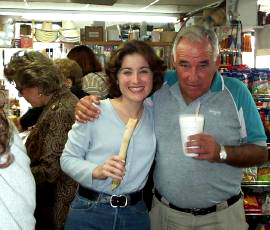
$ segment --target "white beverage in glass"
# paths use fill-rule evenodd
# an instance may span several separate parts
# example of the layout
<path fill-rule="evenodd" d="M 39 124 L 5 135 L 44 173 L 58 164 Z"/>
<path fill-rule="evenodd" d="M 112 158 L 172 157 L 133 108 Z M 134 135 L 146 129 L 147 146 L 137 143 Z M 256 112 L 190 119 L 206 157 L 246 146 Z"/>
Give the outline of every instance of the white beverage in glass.
<path fill-rule="evenodd" d="M 183 151 L 186 156 L 193 157 L 199 155 L 196 153 L 187 153 L 186 150 L 186 144 L 188 136 L 197 134 L 203 132 L 204 120 L 204 116 L 201 114 L 196 115 L 194 114 L 185 114 L 183 115 L 179 115 L 179 123 L 181 132 L 181 136 Z M 196 148 L 195 146 L 193 147 L 188 147 L 191 148 Z"/>

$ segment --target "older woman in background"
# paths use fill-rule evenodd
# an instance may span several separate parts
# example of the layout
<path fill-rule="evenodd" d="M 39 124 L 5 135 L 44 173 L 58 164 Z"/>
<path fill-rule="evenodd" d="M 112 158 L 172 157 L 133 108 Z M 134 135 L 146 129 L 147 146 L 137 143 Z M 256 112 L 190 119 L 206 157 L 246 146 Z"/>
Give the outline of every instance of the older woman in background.
<path fill-rule="evenodd" d="M 59 69 L 62 75 L 61 75 L 64 81 L 64 85 L 71 90 L 72 93 L 80 99 L 81 98 L 85 96 L 90 95 L 89 94 L 82 90 L 82 82 L 83 74 L 81 68 L 77 62 L 73 60 L 66 58 L 62 58 L 64 59 L 55 59 L 54 62 Z M 43 110 L 43 107 L 33 107 L 35 108 L 31 108 L 20 118 L 19 123 L 21 131 L 27 130 L 30 127 L 34 126 Z"/>
<path fill-rule="evenodd" d="M 31 160 L 31 169 L 36 181 L 37 209 L 36 207 L 35 216 L 37 221 L 36 226 L 36 230 L 44 229 L 51 230 L 62 229 L 65 221 L 69 205 L 74 195 L 76 188 L 76 183 L 61 171 L 59 163 L 59 159 L 67 139 L 67 134 L 74 122 L 74 107 L 78 99 L 64 85 L 63 79 L 59 70 L 53 62 L 47 57 L 39 52 L 32 51 L 30 52 L 23 52 L 19 51 L 13 55 L 9 64 L 5 66 L 4 73 L 7 79 L 11 82 L 15 83 L 18 90 L 23 97 L 34 107 L 43 107 L 43 110 L 36 124 L 29 134 L 26 143 L 27 152 Z"/>
<path fill-rule="evenodd" d="M 94 52 L 87 46 L 83 45 L 79 45 L 70 50 L 70 51 L 67 56 L 70 59 L 74 60 L 79 64 L 82 69 L 84 77 L 83 78 L 83 90 L 89 94 L 96 95 L 100 97 L 101 99 L 105 99 L 108 95 L 109 92 L 108 79 L 107 75 L 103 72 L 102 71 L 102 67 L 97 58 Z"/>
<path fill-rule="evenodd" d="M 4 92 L 0 91 L 0 186 L 1 190 L 0 195 L 0 228 L 7 230 L 35 230 L 35 222 L 34 213 L 36 201 L 35 200 L 35 181 L 30 169 L 30 161 L 26 153 L 25 147 L 15 128 L 8 120 L 3 109 L 6 98 Z"/>

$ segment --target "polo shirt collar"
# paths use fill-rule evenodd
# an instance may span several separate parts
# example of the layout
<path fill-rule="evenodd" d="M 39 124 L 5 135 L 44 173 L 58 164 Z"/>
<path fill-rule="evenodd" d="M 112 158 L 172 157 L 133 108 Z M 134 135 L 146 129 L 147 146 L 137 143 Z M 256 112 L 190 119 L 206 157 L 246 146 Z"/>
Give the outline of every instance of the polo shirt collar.
<path fill-rule="evenodd" d="M 224 83 L 224 79 L 223 78 L 219 72 L 216 72 L 213 79 L 210 89 L 211 92 L 214 92 L 223 91 L 225 87 Z"/>

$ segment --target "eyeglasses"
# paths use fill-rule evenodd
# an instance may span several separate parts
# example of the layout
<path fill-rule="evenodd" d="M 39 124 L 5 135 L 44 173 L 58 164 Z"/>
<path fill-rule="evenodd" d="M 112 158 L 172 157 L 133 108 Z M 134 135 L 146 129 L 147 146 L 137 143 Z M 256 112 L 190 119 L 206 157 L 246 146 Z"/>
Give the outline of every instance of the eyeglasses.
<path fill-rule="evenodd" d="M 16 86 L 15 88 L 17 89 L 20 94 L 22 94 L 22 91 L 26 88 L 24 87 L 20 87 Z"/>

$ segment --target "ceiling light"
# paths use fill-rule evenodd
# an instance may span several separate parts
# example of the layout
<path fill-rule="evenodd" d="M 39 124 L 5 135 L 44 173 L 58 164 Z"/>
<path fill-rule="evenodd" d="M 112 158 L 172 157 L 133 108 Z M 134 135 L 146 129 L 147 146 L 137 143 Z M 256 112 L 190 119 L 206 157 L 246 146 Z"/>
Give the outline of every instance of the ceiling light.
<path fill-rule="evenodd" d="M 171 23 L 176 23 L 177 21 L 177 17 L 160 15 L 162 16 L 156 15 L 138 15 L 132 14 L 134 15 L 128 14 L 130 15 L 124 14 L 125 15 L 119 14 L 92 14 L 94 13 L 88 14 L 81 14 L 83 13 L 72 14 L 64 13 L 66 14 L 54 13 L 14 13 L 16 12 L 10 13 L 10 12 L 7 14 L 11 15 L 15 15 L 20 16 L 25 19 L 39 21 L 37 20 L 45 21 L 43 20 L 57 21 L 70 20 L 71 17 L 74 21 L 99 21 L 120 22 L 124 21 L 129 22 L 140 22 L 144 21 L 148 22 Z M 5 12 L 0 12 L 0 14 L 4 15 L 7 13 Z"/>

